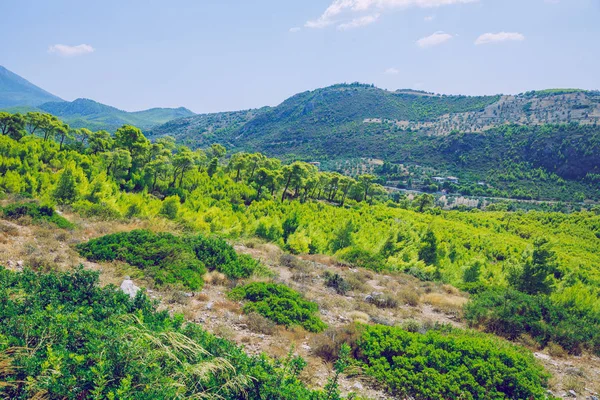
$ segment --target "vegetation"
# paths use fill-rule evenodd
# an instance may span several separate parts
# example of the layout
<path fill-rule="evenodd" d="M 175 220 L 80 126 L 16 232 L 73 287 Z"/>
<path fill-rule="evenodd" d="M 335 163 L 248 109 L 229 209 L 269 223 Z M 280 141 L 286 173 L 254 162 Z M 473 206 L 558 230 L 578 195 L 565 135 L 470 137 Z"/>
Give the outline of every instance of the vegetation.
<path fill-rule="evenodd" d="M 247 301 L 242 310 L 247 314 L 256 313 L 275 322 L 276 323 L 287 327 L 298 325 L 311 332 L 319 332 L 324 330 L 327 326 L 315 315 L 318 310 L 317 304 L 306 300 L 297 292 L 284 285 L 271 283 L 255 282 L 243 286 L 239 286 L 235 288 L 230 292 L 229 297 L 235 300 L 243 300 Z"/>
<path fill-rule="evenodd" d="M 354 179 L 338 173 L 320 172 L 312 165 L 298 161 L 287 165 L 258 153 L 237 153 L 226 159 L 226 149 L 218 145 L 192 151 L 165 137 L 151 143 L 139 129 L 125 125 L 114 134 L 79 130 L 75 136 L 65 136 L 62 123 L 48 115 L 31 115 L 6 121 L 10 128 L 0 138 L 0 190 L 6 193 L 41 199 L 42 204 L 58 204 L 88 217 L 108 220 L 126 218 L 156 219 L 168 218 L 184 229 L 202 234 L 201 238 L 167 236 L 151 233 L 134 233 L 144 238 L 141 245 L 126 234 L 97 239 L 81 246 L 93 257 L 99 256 L 131 262 L 162 283 L 186 285 L 194 290 L 201 287 L 204 268 L 219 269 L 234 279 L 246 277 L 256 268 L 248 258 L 234 256 L 235 252 L 216 239 L 209 239 L 214 235 L 232 239 L 258 236 L 294 253 L 329 254 L 356 266 L 382 271 L 402 271 L 426 280 L 442 281 L 472 292 L 474 299 L 466 315 L 473 325 L 495 332 L 494 324 L 505 324 L 509 332 L 497 332 L 511 338 L 527 332 L 542 345 L 557 344 L 572 352 L 597 349 L 597 338 L 592 331 L 597 326 L 600 285 L 600 212 L 597 208 L 569 213 L 530 211 L 445 211 L 438 208 L 427 193 L 411 200 L 404 196 L 388 196 L 368 173 Z M 232 296 L 246 301 L 245 312 L 254 312 L 285 326 L 302 325 L 308 330 L 320 331 L 325 327 L 315 314 L 317 307 L 286 287 L 262 283 L 248 286 L 256 291 L 256 300 L 248 298 L 243 285 Z M 528 321 L 510 321 L 511 314 L 505 314 L 496 291 L 518 292 L 512 305 L 533 315 Z M 591 133 L 580 140 L 595 148 L 593 127 L 567 127 L 561 132 Z M 343 290 L 343 283 L 332 276 L 330 284 Z M 531 128 L 544 144 L 543 128 Z M 541 313 L 540 327 L 530 326 Z M 583 321 L 589 321 L 589 330 L 582 329 Z M 556 134 L 550 129 L 546 137 Z"/>
<path fill-rule="evenodd" d="M 246 278 L 252 275 L 259 267 L 258 262 L 247 256 L 239 255 L 222 239 L 199 236 L 179 237 L 169 233 L 156 233 L 146 230 L 135 230 L 130 232 L 124 232 L 103 236 L 78 245 L 77 248 L 81 255 L 93 261 L 109 261 L 120 260 L 142 269 L 159 284 L 181 285 L 193 290 L 200 290 L 203 284 L 202 275 L 208 270 L 218 270 L 230 278 Z"/>
<path fill-rule="evenodd" d="M 181 314 L 170 318 L 167 311 L 157 311 L 156 306 L 141 291 L 134 299 L 110 286 L 99 288 L 97 273 L 80 269 L 70 273 L 38 274 L 27 270 L 16 274 L 0 267 L 0 397 L 15 399 L 44 398 L 85 399 L 116 399 L 131 398 L 140 399 L 193 398 L 220 399 L 224 398 L 333 400 L 341 398 L 336 384 L 327 387 L 325 391 L 311 391 L 297 378 L 306 364 L 302 359 L 291 355 L 281 362 L 272 360 L 264 355 L 250 357 L 238 346 L 205 332 L 199 325 L 184 323 Z"/>
<path fill-rule="evenodd" d="M 70 229 L 74 228 L 74 225 L 55 211 L 52 207 L 40 205 L 34 202 L 28 202 L 24 203 L 14 203 L 0 209 L 4 218 L 11 220 L 17 220 L 27 216 L 34 222 L 38 222 L 45 221 L 63 229 Z"/>
<path fill-rule="evenodd" d="M 417 399 L 444 399 L 453 398 L 476 399 L 539 399 L 546 398 L 546 392 L 544 388 L 549 377 L 535 361 L 533 356 L 514 346 L 490 336 L 450 329 L 431 330 L 424 334 L 408 332 L 400 328 L 377 325 L 366 327 L 358 343 L 359 354 L 358 358 L 362 363 L 365 372 L 384 384 L 392 394 L 403 396 L 411 396 Z"/>

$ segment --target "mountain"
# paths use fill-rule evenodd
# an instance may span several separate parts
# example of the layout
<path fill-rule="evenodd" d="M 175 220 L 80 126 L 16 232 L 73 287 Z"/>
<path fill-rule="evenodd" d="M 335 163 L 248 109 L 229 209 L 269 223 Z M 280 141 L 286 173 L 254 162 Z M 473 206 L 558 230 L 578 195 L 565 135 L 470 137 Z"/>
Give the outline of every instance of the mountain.
<path fill-rule="evenodd" d="M 5 108 L 17 106 L 36 106 L 46 102 L 55 101 L 63 101 L 60 98 L 40 88 L 21 77 L 8 70 L 4 67 L 0 65 L 0 108 Z"/>
<path fill-rule="evenodd" d="M 1 66 L 0 67 L 0 110 L 24 113 L 31 111 L 37 111 L 50 113 L 59 117 L 73 127 L 77 128 L 84 127 L 94 130 L 104 129 L 110 131 L 114 131 L 124 124 L 131 124 L 146 130 L 174 119 L 196 115 L 191 111 L 183 107 L 177 108 L 155 108 L 134 112 L 125 111 L 87 99 L 77 99 L 71 102 L 65 101 L 32 84 L 23 78 Z"/>
<path fill-rule="evenodd" d="M 495 194 L 525 198 L 572 199 L 576 192 L 592 198 L 599 198 L 598 184 L 600 172 L 600 93 L 575 89 L 558 89 L 529 92 L 517 95 L 475 96 L 459 96 L 441 95 L 411 90 L 386 91 L 370 85 L 343 84 L 301 93 L 289 98 L 276 107 L 260 109 L 253 113 L 212 114 L 171 121 L 150 131 L 150 137 L 169 135 L 191 146 L 204 147 L 216 142 L 224 145 L 231 151 L 257 151 L 289 160 L 320 161 L 323 168 L 348 172 L 348 160 L 379 159 L 396 166 L 385 169 L 365 165 L 352 168 L 355 172 L 369 170 L 380 173 L 384 182 L 402 187 L 411 187 L 411 182 L 422 182 L 419 188 L 435 188 L 426 179 L 434 174 L 445 174 L 459 177 L 466 184 L 459 189 L 463 192 Z M 207 130 L 202 121 L 221 121 L 217 129 Z M 481 189 L 482 182 L 496 191 Z M 475 190 L 466 185 L 480 185 Z M 231 114 L 244 118 L 230 119 Z M 413 172 L 406 172 L 411 165 Z"/>
<path fill-rule="evenodd" d="M 147 110 L 135 112 L 129 112 L 125 111 L 87 99 L 77 99 L 71 102 L 50 102 L 37 106 L 40 110 L 57 116 L 62 119 L 73 127 L 86 127 L 93 130 L 103 129 L 114 131 L 125 124 L 135 125 L 144 130 L 160 124 L 163 124 L 173 119 L 194 115 L 194 113 L 187 109 L 182 107 L 173 109 L 171 108 L 155 108 Z"/>
<path fill-rule="evenodd" d="M 271 155 L 283 156 L 291 154 L 305 155 L 322 160 L 333 157 L 350 156 L 382 158 L 402 135 L 415 132 L 430 136 L 444 136 L 454 131 L 469 132 L 482 132 L 509 123 L 528 126 L 576 122 L 585 125 L 597 125 L 600 121 L 600 93 L 573 89 L 551 90 L 524 93 L 519 95 L 466 96 L 439 95 L 413 90 L 386 91 L 370 85 L 356 84 L 343 84 L 301 93 L 290 98 L 274 108 L 264 108 L 252 115 L 249 119 L 237 120 L 231 125 L 221 126 L 218 132 L 208 136 L 199 131 L 193 138 L 194 126 L 201 119 L 222 119 L 221 114 L 211 114 L 178 121 L 154 128 L 149 134 L 155 136 L 168 135 L 204 146 L 214 141 L 232 148 L 263 151 Z M 342 147 L 331 146 L 344 142 Z M 350 147 L 348 142 L 356 143 Z"/>

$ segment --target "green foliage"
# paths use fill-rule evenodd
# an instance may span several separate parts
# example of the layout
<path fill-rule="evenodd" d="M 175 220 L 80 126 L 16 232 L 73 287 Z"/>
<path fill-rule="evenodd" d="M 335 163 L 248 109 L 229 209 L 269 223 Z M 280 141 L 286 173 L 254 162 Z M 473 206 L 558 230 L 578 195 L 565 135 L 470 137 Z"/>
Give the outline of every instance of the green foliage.
<path fill-rule="evenodd" d="M 417 399 L 446 399 L 450 398 L 473 399 L 511 399 L 546 398 L 545 392 L 548 376 L 536 362 L 532 355 L 499 339 L 475 333 L 453 330 L 446 332 L 431 330 L 424 334 L 408 332 L 400 328 L 383 326 L 367 326 L 358 344 L 359 352 L 358 358 L 362 362 L 365 373 L 372 376 L 384 384 L 390 392 L 401 397 L 411 396 Z"/>
<path fill-rule="evenodd" d="M 271 283 L 257 282 L 243 286 L 239 286 L 235 288 L 229 293 L 229 297 L 235 300 L 246 300 L 247 302 L 243 308 L 244 312 L 248 314 L 255 312 L 273 321 L 278 324 L 288 327 L 298 325 L 311 332 L 322 332 L 327 326 L 316 315 L 318 308 L 317 304 L 306 300 L 297 292 L 284 285 Z"/>
<path fill-rule="evenodd" d="M 527 334 L 534 338 L 541 346 L 545 346 L 552 342 L 560 344 L 564 349 L 574 354 L 579 354 L 584 350 L 588 350 L 600 355 L 600 312 L 596 309 L 578 307 L 574 304 L 563 304 L 544 295 L 531 295 L 511 289 L 495 288 L 476 295 L 465 307 L 465 317 L 471 326 L 479 327 L 489 332 L 514 340 L 523 334 Z"/>
<path fill-rule="evenodd" d="M 126 262 L 141 269 L 161 285 L 165 284 L 180 285 L 195 290 L 201 289 L 203 284 L 202 276 L 206 271 L 204 263 L 198 259 L 186 241 L 177 236 L 167 233 L 156 233 L 146 230 L 135 230 L 133 231 L 106 235 L 78 245 L 77 249 L 82 256 L 94 261 L 112 261 L 117 260 Z"/>
<path fill-rule="evenodd" d="M 199 260 L 201 260 L 209 270 L 216 270 L 224 274 L 231 279 L 246 278 L 251 276 L 260 269 L 260 262 L 247 255 L 241 254 L 237 254 L 233 247 L 222 239 L 215 237 L 194 236 L 186 239 L 186 242 Z"/>
<path fill-rule="evenodd" d="M 344 295 L 351 289 L 350 284 L 346 281 L 337 273 L 332 273 L 326 270 L 323 276 L 325 282 L 325 286 L 333 288 L 339 294 Z"/>
<path fill-rule="evenodd" d="M 325 392 L 308 390 L 297 378 L 306 364 L 301 358 L 291 356 L 284 360 L 273 360 L 264 355 L 250 356 L 233 343 L 214 337 L 195 324 L 184 324 L 181 315 L 170 317 L 167 311 L 156 312 L 156 306 L 141 291 L 134 300 L 111 285 L 101 289 L 98 285 L 98 273 L 79 269 L 72 273 L 37 274 L 30 271 L 16 273 L 0 268 L 0 357 L 5 367 L 0 375 L 0 397 L 15 399 L 41 398 L 82 399 L 106 398 L 110 399 L 225 398 L 315 400 L 327 400 Z"/>
<path fill-rule="evenodd" d="M 555 253 L 552 249 L 548 240 L 544 238 L 534 240 L 534 247 L 531 256 L 526 257 L 522 270 L 516 276 L 512 276 L 513 284 L 517 289 L 529 294 L 539 294 L 537 293 L 550 294 L 551 288 L 552 278 L 557 277 L 559 273 Z"/>
<path fill-rule="evenodd" d="M 180 200 L 179 196 L 175 195 L 174 196 L 170 196 L 164 199 L 162 203 L 161 208 L 159 214 L 164 216 L 169 219 L 174 220 L 176 219 L 179 213 L 180 204 Z"/>
<path fill-rule="evenodd" d="M 14 203 L 0 209 L 4 218 L 13 220 L 28 216 L 35 222 L 44 221 L 51 223 L 62 229 L 70 229 L 74 228 L 74 225 L 55 211 L 52 207 L 38 204 L 34 202 L 28 202 L 26 203 Z"/>
<path fill-rule="evenodd" d="M 429 265 L 435 265 L 438 260 L 437 247 L 438 249 L 437 240 L 434 232 L 430 229 L 425 232 L 422 238 L 422 243 L 418 253 L 419 259 L 423 261 Z"/>

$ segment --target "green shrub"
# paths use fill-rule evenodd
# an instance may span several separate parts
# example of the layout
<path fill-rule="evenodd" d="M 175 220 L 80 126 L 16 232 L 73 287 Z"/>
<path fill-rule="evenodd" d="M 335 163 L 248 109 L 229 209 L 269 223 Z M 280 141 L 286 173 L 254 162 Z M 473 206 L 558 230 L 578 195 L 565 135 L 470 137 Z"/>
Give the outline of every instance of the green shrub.
<path fill-rule="evenodd" d="M 51 223 L 62 229 L 70 229 L 74 228 L 74 225 L 55 211 L 52 207 L 48 206 L 40 205 L 34 202 L 30 202 L 26 203 L 19 203 L 11 204 L 3 208 L 0 208 L 4 217 L 8 219 L 17 219 L 26 216 L 30 217 L 34 222 L 45 221 Z"/>
<path fill-rule="evenodd" d="M 109 261 L 118 260 L 126 262 L 143 270 L 159 284 L 180 284 L 192 290 L 200 290 L 203 284 L 202 275 L 208 270 L 217 270 L 232 279 L 245 278 L 255 273 L 264 271 L 259 262 L 247 255 L 238 255 L 228 243 L 221 239 L 214 237 L 210 238 L 202 236 L 179 237 L 168 233 L 156 233 L 146 230 L 136 230 L 129 232 L 125 232 L 108 235 L 92 240 L 77 247 L 81 255 L 93 261 Z"/>
<path fill-rule="evenodd" d="M 325 284 L 327 287 L 331 287 L 335 289 L 336 293 L 344 295 L 350 290 L 350 284 L 344 280 L 342 276 L 337 273 L 332 273 L 326 270 L 323 276 L 325 280 Z"/>
<path fill-rule="evenodd" d="M 592 310 L 580 310 L 564 305 L 554 303 L 551 298 L 545 295 L 531 295 L 511 289 L 501 288 L 493 288 L 476 295 L 465 305 L 465 317 L 471 326 L 483 328 L 487 331 L 513 340 L 524 334 L 528 334 L 537 341 L 540 346 L 547 346 L 550 342 L 554 342 L 561 346 L 571 354 L 580 354 L 585 348 L 600 355 L 600 315 Z"/>
<path fill-rule="evenodd" d="M 271 283 L 257 282 L 234 288 L 229 294 L 230 298 L 236 300 L 245 300 L 248 302 L 243 306 L 243 311 L 248 314 L 255 313 L 259 314 L 273 321 L 278 324 L 288 327 L 298 325 L 311 332 L 319 332 L 324 330 L 327 326 L 315 315 L 318 310 L 317 304 L 304 299 L 301 294 L 284 285 Z"/>
<path fill-rule="evenodd" d="M 260 263 L 256 260 L 249 256 L 244 254 L 238 255 L 232 246 L 222 239 L 215 237 L 194 236 L 187 239 L 186 240 L 198 259 L 202 261 L 209 270 L 216 270 L 223 273 L 228 277 L 234 279 L 251 277 L 260 267 Z"/>
<path fill-rule="evenodd" d="M 215 398 L 259 400 L 265 399 L 322 400 L 327 398 L 324 392 L 308 390 L 297 378 L 306 363 L 301 358 L 291 356 L 281 361 L 273 360 L 264 355 L 250 356 L 234 344 L 207 333 L 198 324 L 184 324 L 181 316 L 170 317 L 167 311 L 156 312 L 156 306 L 141 291 L 133 300 L 113 286 L 98 287 L 98 273 L 81 269 L 71 273 L 38 274 L 27 270 L 19 273 L 0 268 L 0 386 L 0 398 L 21 399 L 33 398 L 66 399 L 136 399 Z"/>
<path fill-rule="evenodd" d="M 143 270 L 160 285 L 167 284 L 181 285 L 193 290 L 200 290 L 203 285 L 202 275 L 207 271 L 204 265 L 195 255 L 188 244 L 178 237 L 169 233 L 156 233 L 146 230 L 135 230 L 133 231 L 106 235 L 78 245 L 77 249 L 82 256 L 93 261 L 111 261 L 118 260 L 126 262 Z"/>
<path fill-rule="evenodd" d="M 545 387 L 549 375 L 537 364 L 532 355 L 515 346 L 493 337 L 464 331 L 454 330 L 445 333 L 431 330 L 424 334 L 408 332 L 400 328 L 377 325 L 366 327 L 358 343 L 359 353 L 358 357 L 366 374 L 373 376 L 395 395 L 402 396 L 411 396 L 417 399 L 447 399 L 451 398 L 470 399 L 531 399 L 546 398 Z"/>

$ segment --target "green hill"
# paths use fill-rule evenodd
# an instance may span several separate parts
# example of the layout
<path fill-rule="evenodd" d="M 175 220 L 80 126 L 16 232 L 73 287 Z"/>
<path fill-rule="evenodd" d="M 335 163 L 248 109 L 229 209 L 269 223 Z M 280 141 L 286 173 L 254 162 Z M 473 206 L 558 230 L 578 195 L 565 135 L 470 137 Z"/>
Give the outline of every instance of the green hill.
<path fill-rule="evenodd" d="M 46 102 L 55 101 L 63 101 L 60 98 L 40 88 L 2 66 L 0 66 L 0 108 L 6 108 L 16 106 L 36 106 Z"/>
<path fill-rule="evenodd" d="M 84 127 L 95 130 L 100 129 L 105 129 L 110 131 L 114 131 L 123 125 L 128 124 L 138 126 L 143 129 L 148 129 L 156 125 L 163 124 L 173 119 L 194 115 L 194 113 L 187 109 L 182 107 L 174 109 L 170 108 L 155 108 L 147 110 L 135 112 L 129 112 L 125 111 L 87 99 L 77 99 L 71 102 L 51 102 L 40 105 L 38 108 L 45 112 L 55 115 L 62 119 L 73 127 Z"/>

